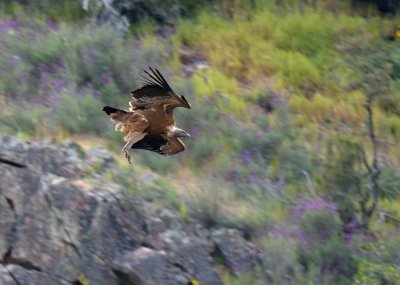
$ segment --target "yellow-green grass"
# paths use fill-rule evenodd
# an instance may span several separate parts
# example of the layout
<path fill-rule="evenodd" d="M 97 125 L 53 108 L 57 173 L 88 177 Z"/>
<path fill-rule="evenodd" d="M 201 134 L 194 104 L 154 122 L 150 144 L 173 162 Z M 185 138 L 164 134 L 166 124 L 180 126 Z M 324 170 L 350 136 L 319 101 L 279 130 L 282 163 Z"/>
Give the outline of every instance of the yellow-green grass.
<path fill-rule="evenodd" d="M 322 126 L 322 136 L 336 134 L 331 130 L 351 129 L 354 136 L 361 135 L 364 139 L 366 115 L 365 107 L 366 95 L 361 91 L 348 89 L 354 79 L 354 71 L 344 64 L 346 60 L 340 48 L 346 39 L 362 35 L 369 35 L 383 41 L 383 34 L 395 20 L 382 20 L 377 17 L 369 19 L 344 13 L 335 14 L 321 8 L 316 11 L 306 9 L 303 13 L 297 10 L 283 9 L 259 3 L 256 10 L 248 9 L 240 9 L 230 18 L 207 12 L 201 13 L 197 18 L 181 21 L 177 27 L 177 33 L 172 41 L 177 49 L 189 48 L 205 56 L 209 63 L 210 68 L 192 77 L 197 98 L 212 97 L 219 105 L 223 102 L 222 110 L 248 119 L 249 102 L 253 102 L 254 96 L 246 94 L 246 90 L 250 87 L 253 94 L 262 91 L 269 90 L 283 92 L 288 101 L 290 112 L 294 114 L 294 124 L 315 139 L 320 139 Z M 377 105 L 374 107 L 376 131 L 383 138 L 397 141 L 400 137 L 400 114 L 390 114 Z"/>

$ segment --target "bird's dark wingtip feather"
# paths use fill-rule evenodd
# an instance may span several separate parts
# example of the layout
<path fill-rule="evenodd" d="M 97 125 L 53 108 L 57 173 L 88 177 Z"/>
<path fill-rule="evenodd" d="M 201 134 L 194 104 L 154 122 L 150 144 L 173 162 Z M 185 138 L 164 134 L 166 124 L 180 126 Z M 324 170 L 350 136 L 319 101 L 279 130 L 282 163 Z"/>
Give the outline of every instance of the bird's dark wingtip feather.
<path fill-rule="evenodd" d="M 159 87 L 169 91 L 173 90 L 171 88 L 161 73 L 157 68 L 150 66 L 148 66 L 148 70 L 144 69 L 144 73 L 146 73 L 148 77 L 141 75 L 143 82 L 144 80 L 144 85 L 147 86 Z"/>
<path fill-rule="evenodd" d="M 151 78 L 145 78 L 148 80 L 147 85 L 151 86 L 155 86 L 163 88 L 163 84 L 157 77 L 152 74 L 151 74 L 146 70 L 143 71 Z"/>
<path fill-rule="evenodd" d="M 170 86 L 169 85 L 166 80 L 161 73 L 156 67 L 155 70 L 156 72 L 154 73 L 158 74 L 158 75 L 160 79 L 163 83 L 166 89 L 172 90 Z"/>

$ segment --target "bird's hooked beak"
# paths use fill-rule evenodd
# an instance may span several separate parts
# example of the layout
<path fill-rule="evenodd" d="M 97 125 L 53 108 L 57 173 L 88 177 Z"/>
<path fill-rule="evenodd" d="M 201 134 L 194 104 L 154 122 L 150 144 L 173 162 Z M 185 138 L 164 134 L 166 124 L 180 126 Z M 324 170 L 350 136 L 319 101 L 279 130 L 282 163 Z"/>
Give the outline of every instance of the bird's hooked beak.
<path fill-rule="evenodd" d="M 174 133 L 174 136 L 179 138 L 181 137 L 190 138 L 191 136 L 190 134 L 183 130 L 179 129 L 180 130 L 176 130 Z"/>

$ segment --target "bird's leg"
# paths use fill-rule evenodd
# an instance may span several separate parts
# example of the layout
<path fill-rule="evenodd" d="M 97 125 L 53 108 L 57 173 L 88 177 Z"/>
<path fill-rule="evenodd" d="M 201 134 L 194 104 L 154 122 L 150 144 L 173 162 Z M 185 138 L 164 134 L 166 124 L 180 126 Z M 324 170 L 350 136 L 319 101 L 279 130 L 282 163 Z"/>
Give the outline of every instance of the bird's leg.
<path fill-rule="evenodd" d="M 130 149 L 126 147 L 128 146 L 126 144 L 121 151 L 122 152 L 125 154 L 125 158 L 127 159 L 129 164 L 133 164 L 131 162 Z"/>
<path fill-rule="evenodd" d="M 133 132 L 131 133 L 129 133 L 126 137 L 125 135 L 125 139 L 127 142 L 123 148 L 122 147 L 122 152 L 126 154 L 125 155 L 130 165 L 131 163 L 131 158 L 130 154 L 132 146 L 137 142 L 145 137 L 147 133 Z"/>
<path fill-rule="evenodd" d="M 130 153 L 131 151 L 131 147 L 134 143 L 132 144 L 128 141 L 122 149 L 121 152 L 125 154 L 125 158 L 128 160 L 129 164 L 133 164 L 131 162 L 131 157 Z"/>

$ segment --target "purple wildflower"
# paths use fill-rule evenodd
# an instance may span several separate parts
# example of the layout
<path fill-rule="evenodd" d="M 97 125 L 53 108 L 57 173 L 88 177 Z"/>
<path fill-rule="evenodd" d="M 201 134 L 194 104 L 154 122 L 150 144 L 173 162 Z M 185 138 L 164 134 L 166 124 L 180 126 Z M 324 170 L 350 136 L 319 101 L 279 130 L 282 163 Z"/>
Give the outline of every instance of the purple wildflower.
<path fill-rule="evenodd" d="M 334 215 L 338 215 L 338 212 L 337 207 L 332 201 L 328 201 L 326 200 L 322 197 L 317 197 L 316 199 L 304 201 L 299 203 L 295 209 L 295 211 L 294 215 L 297 222 L 299 222 L 306 211 L 328 211 L 332 213 Z"/>
<path fill-rule="evenodd" d="M 95 88 L 92 92 L 92 96 L 93 98 L 97 98 L 99 95 L 99 93 Z"/>
<path fill-rule="evenodd" d="M 11 19 L 7 19 L 0 22 L 0 34 L 3 33 L 8 32 L 14 30 L 18 30 L 20 27 L 20 20 L 18 19 L 13 20 Z"/>
<path fill-rule="evenodd" d="M 27 82 L 28 78 L 28 74 L 25 72 L 21 72 L 18 76 L 18 77 L 20 81 L 21 82 L 25 82 L 23 83 Z"/>
<path fill-rule="evenodd" d="M 107 85 L 111 82 L 112 78 L 112 74 L 109 72 L 105 72 L 107 73 L 103 73 L 100 80 L 101 80 L 101 84 L 103 85 Z"/>
<path fill-rule="evenodd" d="M 254 145 L 255 146 L 252 146 L 250 150 L 252 153 L 256 153 L 258 150 L 258 146 Z"/>
<path fill-rule="evenodd" d="M 249 150 L 245 150 L 242 154 L 241 156 L 243 163 L 247 165 L 248 164 L 251 162 L 250 152 Z"/>
<path fill-rule="evenodd" d="M 66 83 L 66 81 L 64 80 L 60 80 L 56 82 L 53 86 L 53 90 L 58 93 L 59 91 L 60 93 L 61 89 L 65 87 Z"/>
<path fill-rule="evenodd" d="M 58 94 L 53 94 L 47 97 L 47 113 L 50 114 L 55 112 L 59 104 L 60 98 Z"/>
<path fill-rule="evenodd" d="M 59 95 L 57 94 L 53 94 L 49 96 L 49 101 L 51 104 L 52 105 L 57 105 L 59 103 L 60 99 Z"/>
<path fill-rule="evenodd" d="M 58 30 L 59 26 L 60 25 L 56 22 L 51 20 L 48 20 L 47 23 L 48 28 L 51 30 Z"/>
<path fill-rule="evenodd" d="M 270 92 L 268 95 L 270 103 L 273 109 L 274 108 L 279 107 L 285 103 L 285 100 L 282 94 L 278 92 Z"/>
<path fill-rule="evenodd" d="M 254 174 L 250 174 L 248 178 L 250 184 L 256 184 L 257 183 L 257 179 Z"/>
<path fill-rule="evenodd" d="M 353 236 L 358 232 L 359 228 L 359 226 L 356 220 L 357 219 L 352 219 L 345 227 L 344 232 L 344 236 L 343 236 L 345 241 L 351 241 L 353 240 Z"/>
<path fill-rule="evenodd" d="M 301 242 L 306 242 L 307 238 L 305 234 L 301 232 L 301 231 L 297 226 L 293 227 L 287 228 L 276 226 L 278 227 L 273 227 L 269 232 L 270 236 L 272 237 L 286 239 L 293 239 L 297 240 Z"/>
<path fill-rule="evenodd" d="M 305 213 L 309 211 L 328 211 L 333 215 L 338 216 L 337 206 L 332 202 L 321 197 L 318 197 L 312 200 L 302 201 L 296 206 L 293 213 L 294 221 L 298 224 L 287 228 L 279 227 L 275 227 L 270 230 L 269 233 L 272 237 L 278 237 L 286 239 L 295 239 L 304 245 L 309 241 L 309 237 L 302 231 L 299 225 Z M 325 235 L 321 235 L 322 238 Z"/>

